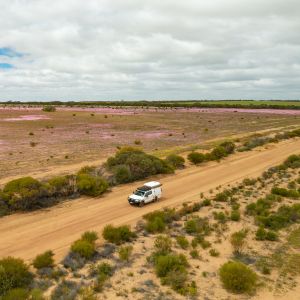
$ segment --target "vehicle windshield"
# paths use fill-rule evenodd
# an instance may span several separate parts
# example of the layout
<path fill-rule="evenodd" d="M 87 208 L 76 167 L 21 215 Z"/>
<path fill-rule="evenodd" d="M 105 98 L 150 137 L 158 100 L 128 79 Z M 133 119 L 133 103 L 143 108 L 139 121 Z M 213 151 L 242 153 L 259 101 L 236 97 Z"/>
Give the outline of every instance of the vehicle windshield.
<path fill-rule="evenodd" d="M 135 195 L 140 196 L 144 196 L 145 192 L 138 190 L 137 189 L 134 193 Z"/>

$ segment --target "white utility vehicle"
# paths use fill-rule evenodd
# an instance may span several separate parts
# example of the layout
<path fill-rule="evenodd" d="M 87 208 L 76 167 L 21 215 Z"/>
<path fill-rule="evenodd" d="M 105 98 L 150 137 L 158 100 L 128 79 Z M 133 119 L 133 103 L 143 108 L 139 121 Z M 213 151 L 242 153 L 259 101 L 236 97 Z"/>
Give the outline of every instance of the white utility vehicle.
<path fill-rule="evenodd" d="M 144 206 L 144 204 L 152 202 L 158 201 L 159 198 L 161 198 L 162 192 L 161 183 L 156 181 L 146 182 L 142 187 L 140 187 L 128 197 L 128 202 L 132 205 Z"/>

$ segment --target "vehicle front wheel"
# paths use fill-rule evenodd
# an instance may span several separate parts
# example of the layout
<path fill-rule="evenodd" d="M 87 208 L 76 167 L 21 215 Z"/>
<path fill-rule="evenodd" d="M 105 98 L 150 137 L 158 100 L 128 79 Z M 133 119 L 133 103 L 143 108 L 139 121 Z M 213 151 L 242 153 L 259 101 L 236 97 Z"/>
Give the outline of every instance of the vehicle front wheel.
<path fill-rule="evenodd" d="M 144 201 L 141 201 L 139 205 L 141 207 L 145 206 L 144 205 Z"/>

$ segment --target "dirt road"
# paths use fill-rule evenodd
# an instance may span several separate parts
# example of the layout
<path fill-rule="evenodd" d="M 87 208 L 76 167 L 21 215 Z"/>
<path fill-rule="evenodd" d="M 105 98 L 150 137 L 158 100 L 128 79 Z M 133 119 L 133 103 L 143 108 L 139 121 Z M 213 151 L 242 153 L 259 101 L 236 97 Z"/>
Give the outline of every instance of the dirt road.
<path fill-rule="evenodd" d="M 70 244 L 79 237 L 81 233 L 87 230 L 93 230 L 100 231 L 107 223 L 120 224 L 132 224 L 147 212 L 167 206 L 173 206 L 188 201 L 199 200 L 199 192 L 207 192 L 212 188 L 241 180 L 246 177 L 259 176 L 263 171 L 272 166 L 281 163 L 289 154 L 300 153 L 300 139 L 282 142 L 276 145 L 271 145 L 265 150 L 255 150 L 250 152 L 238 153 L 227 158 L 220 163 L 213 162 L 199 167 L 192 167 L 179 171 L 175 175 L 159 178 L 163 184 L 164 199 L 157 203 L 148 205 L 142 208 L 131 207 L 127 202 L 127 197 L 140 183 L 129 184 L 114 188 L 112 192 L 100 198 L 82 198 L 64 203 L 51 209 L 25 214 L 17 214 L 5 217 L 0 219 L 0 257 L 9 255 L 26 259 L 31 259 L 37 254 L 49 249 L 53 250 L 56 254 L 56 258 L 60 259 L 68 250 Z"/>

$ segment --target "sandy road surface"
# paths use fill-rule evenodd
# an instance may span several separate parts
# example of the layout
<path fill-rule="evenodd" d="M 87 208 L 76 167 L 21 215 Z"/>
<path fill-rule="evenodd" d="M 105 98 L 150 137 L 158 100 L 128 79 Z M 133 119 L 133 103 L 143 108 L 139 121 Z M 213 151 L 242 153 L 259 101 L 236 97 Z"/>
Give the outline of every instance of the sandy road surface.
<path fill-rule="evenodd" d="M 84 198 L 64 203 L 51 209 L 25 214 L 17 214 L 5 217 L 0 219 L 0 257 L 9 255 L 26 259 L 31 259 L 37 254 L 49 249 L 53 250 L 56 254 L 56 258 L 61 258 L 68 250 L 70 244 L 79 237 L 81 233 L 87 230 L 95 230 L 100 231 L 106 223 L 121 224 L 131 224 L 138 220 L 142 215 L 150 211 L 164 207 L 176 205 L 186 201 L 199 200 L 199 192 L 206 192 L 215 187 L 240 180 L 246 177 L 259 176 L 263 171 L 272 166 L 281 163 L 288 155 L 300 152 L 300 139 L 282 142 L 276 145 L 271 145 L 265 150 L 240 153 L 231 156 L 220 163 L 213 162 L 199 167 L 191 167 L 180 171 L 175 175 L 167 176 L 160 179 L 163 184 L 164 199 L 157 203 L 148 205 L 142 208 L 131 207 L 127 202 L 127 197 L 139 183 L 125 185 L 114 188 L 112 192 L 100 198 Z"/>

